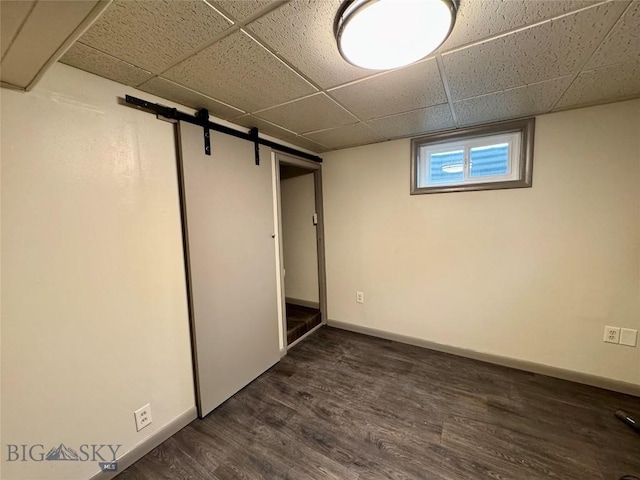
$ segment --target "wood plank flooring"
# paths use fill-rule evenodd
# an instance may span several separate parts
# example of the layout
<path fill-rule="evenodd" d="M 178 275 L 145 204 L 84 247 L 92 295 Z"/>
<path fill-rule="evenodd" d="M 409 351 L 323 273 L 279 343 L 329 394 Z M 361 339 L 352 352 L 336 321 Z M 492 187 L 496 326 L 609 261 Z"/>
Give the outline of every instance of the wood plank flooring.
<path fill-rule="evenodd" d="M 342 480 L 385 479 L 506 479 L 619 480 L 624 474 L 640 477 L 640 435 L 614 417 L 613 412 L 619 408 L 640 418 L 640 399 L 595 388 L 336 329 L 324 327 L 292 349 L 283 360 L 204 419 L 197 420 L 120 474 L 117 480 L 204 479 L 338 479 Z"/>

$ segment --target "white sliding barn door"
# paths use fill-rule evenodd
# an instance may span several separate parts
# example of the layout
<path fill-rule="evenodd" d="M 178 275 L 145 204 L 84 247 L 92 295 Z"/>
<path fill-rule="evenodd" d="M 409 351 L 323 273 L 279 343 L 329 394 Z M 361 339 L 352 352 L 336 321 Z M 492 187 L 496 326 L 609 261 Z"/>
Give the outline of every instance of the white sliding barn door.
<path fill-rule="evenodd" d="M 202 418 L 277 362 L 280 357 L 277 306 L 272 179 L 270 149 L 261 146 L 261 163 L 255 166 L 253 142 L 211 131 L 211 156 L 204 155 L 203 128 L 191 124 L 178 122 L 183 209 L 188 257 L 191 312 L 199 413 Z"/>

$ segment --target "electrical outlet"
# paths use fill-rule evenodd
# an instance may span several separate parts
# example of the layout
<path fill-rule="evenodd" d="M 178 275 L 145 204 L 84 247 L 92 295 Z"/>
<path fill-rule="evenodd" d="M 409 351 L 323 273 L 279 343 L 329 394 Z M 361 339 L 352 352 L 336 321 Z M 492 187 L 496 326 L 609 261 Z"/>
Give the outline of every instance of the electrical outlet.
<path fill-rule="evenodd" d="M 356 302 L 362 304 L 364 303 L 364 293 L 362 292 L 356 292 Z"/>
<path fill-rule="evenodd" d="M 604 337 L 603 339 L 605 342 L 618 344 L 620 339 L 620 328 L 618 327 L 606 326 L 604 332 Z"/>
<path fill-rule="evenodd" d="M 622 328 L 620 334 L 620 344 L 623 345 L 635 347 L 637 343 L 637 336 L 638 330 L 632 329 Z"/>
<path fill-rule="evenodd" d="M 152 423 L 152 420 L 150 404 L 146 404 L 146 405 L 135 411 L 134 413 L 137 431 L 141 430 L 147 426 Z"/>

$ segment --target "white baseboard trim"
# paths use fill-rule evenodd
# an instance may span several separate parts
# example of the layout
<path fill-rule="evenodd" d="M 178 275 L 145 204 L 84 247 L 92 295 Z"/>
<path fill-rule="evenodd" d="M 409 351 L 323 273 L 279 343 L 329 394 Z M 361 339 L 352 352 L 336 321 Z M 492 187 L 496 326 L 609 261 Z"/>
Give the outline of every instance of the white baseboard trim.
<path fill-rule="evenodd" d="M 287 346 L 287 350 L 293 347 L 302 341 L 315 332 L 325 324 L 321 323 L 315 327 L 311 330 Z"/>
<path fill-rule="evenodd" d="M 197 418 L 197 408 L 194 406 L 188 410 L 141 442 L 117 459 L 118 465 L 118 471 L 111 473 L 101 471 L 91 477 L 90 480 L 110 480 L 144 456 Z"/>
<path fill-rule="evenodd" d="M 285 298 L 286 303 L 290 303 L 294 305 L 296 305 L 313 308 L 319 309 L 321 307 L 320 306 L 319 302 L 310 301 L 306 300 L 288 297 Z"/>
<path fill-rule="evenodd" d="M 523 360 L 446 345 L 404 335 L 372 328 L 329 319 L 327 323 L 328 326 L 412 345 L 477 360 L 525 371 L 575 382 L 640 397 L 640 385 L 625 382 L 589 374 Z"/>

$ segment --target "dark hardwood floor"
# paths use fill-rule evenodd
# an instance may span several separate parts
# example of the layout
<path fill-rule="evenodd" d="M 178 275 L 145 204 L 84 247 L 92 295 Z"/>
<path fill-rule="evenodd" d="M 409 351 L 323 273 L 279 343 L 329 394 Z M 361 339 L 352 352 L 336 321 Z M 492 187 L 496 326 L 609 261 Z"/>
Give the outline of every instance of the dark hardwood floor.
<path fill-rule="evenodd" d="M 343 479 L 508 479 L 617 480 L 626 473 L 640 477 L 640 436 L 612 415 L 619 408 L 640 417 L 639 398 L 331 328 L 324 327 L 292 349 L 283 360 L 204 419 L 198 419 L 118 476 L 118 480 L 149 479 Z"/>
<path fill-rule="evenodd" d="M 320 324 L 322 320 L 320 311 L 318 308 L 314 308 L 296 305 L 291 303 L 286 303 L 287 338 L 287 343 L 290 344 L 297 340 Z"/>

